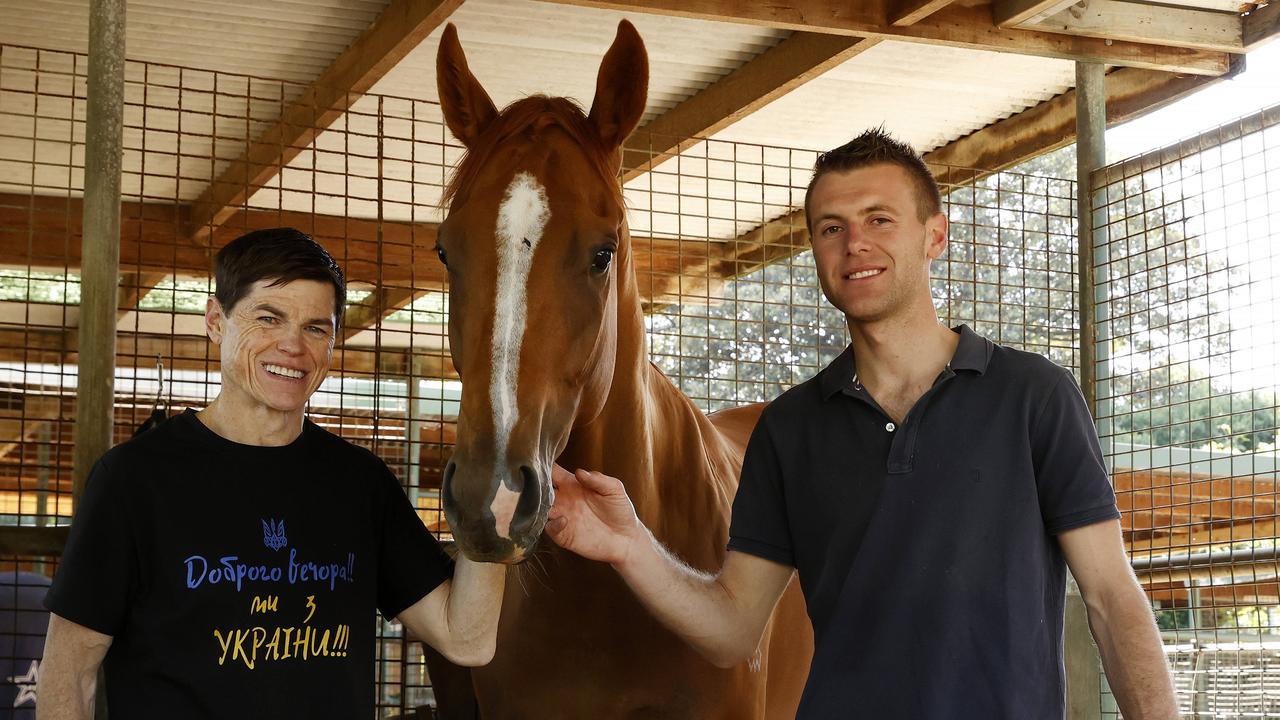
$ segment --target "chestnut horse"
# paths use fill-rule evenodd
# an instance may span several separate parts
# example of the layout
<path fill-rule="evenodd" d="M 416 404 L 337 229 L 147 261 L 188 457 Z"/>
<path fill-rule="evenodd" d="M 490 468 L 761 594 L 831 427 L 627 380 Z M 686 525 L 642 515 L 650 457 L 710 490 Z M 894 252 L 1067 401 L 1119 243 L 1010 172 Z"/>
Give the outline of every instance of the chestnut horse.
<path fill-rule="evenodd" d="M 729 514 L 747 438 L 763 406 L 752 406 L 707 417 L 648 361 L 640 296 L 618 177 L 621 144 L 640 120 L 646 103 L 648 64 L 643 42 L 631 24 L 623 21 L 599 71 L 596 94 L 588 115 L 566 98 L 528 97 L 499 112 L 470 71 L 453 25 L 443 33 L 437 62 L 439 93 L 446 124 L 468 150 L 445 194 L 449 214 L 439 227 L 438 252 L 450 275 L 450 351 L 463 383 L 456 450 L 444 473 L 442 502 L 460 550 L 475 560 L 511 563 L 495 660 L 471 673 L 476 697 L 485 720 L 512 718 L 687 718 L 701 720 L 793 717 L 807 672 L 813 641 L 795 581 L 779 605 L 755 657 L 730 670 L 716 669 L 650 616 L 611 568 L 538 541 L 553 500 L 550 465 L 596 469 L 623 479 L 640 517 L 659 540 L 693 567 L 715 572 L 724 561 Z M 433 665 L 437 683 L 448 682 Z"/>

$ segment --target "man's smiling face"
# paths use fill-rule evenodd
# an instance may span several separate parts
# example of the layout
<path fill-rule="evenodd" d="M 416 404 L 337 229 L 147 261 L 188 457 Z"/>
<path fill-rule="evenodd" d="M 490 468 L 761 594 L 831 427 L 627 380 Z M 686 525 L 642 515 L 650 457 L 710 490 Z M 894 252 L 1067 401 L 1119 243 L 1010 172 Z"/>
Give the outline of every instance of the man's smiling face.
<path fill-rule="evenodd" d="M 843 172 L 831 172 L 821 177 L 813 187 L 809 208 L 812 219 L 811 238 L 820 283 L 829 301 L 855 322 L 875 322 L 890 318 L 929 297 L 929 264 L 945 250 L 947 221 L 941 212 L 921 220 L 919 202 L 909 174 L 897 165 L 883 163 Z"/>
<path fill-rule="evenodd" d="M 298 280 L 272 287 L 273 278 L 259 281 L 226 313 L 216 299 L 210 299 L 206 314 L 206 328 L 211 340 L 219 346 L 223 386 L 221 396 L 241 411 L 253 412 L 270 411 L 300 415 L 310 397 L 320 385 L 329 369 L 336 332 L 335 293 L 332 284 L 310 280 Z"/>

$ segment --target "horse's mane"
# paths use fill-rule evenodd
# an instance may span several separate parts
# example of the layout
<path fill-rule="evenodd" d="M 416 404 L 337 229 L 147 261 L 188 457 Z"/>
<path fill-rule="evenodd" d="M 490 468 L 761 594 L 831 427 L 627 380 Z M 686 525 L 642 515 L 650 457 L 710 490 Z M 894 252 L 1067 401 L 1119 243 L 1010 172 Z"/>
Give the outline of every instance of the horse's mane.
<path fill-rule="evenodd" d="M 444 191 L 441 202 L 444 207 L 456 198 L 464 199 L 483 168 L 499 148 L 516 135 L 527 131 L 532 137 L 551 125 L 560 127 L 577 143 L 583 147 L 585 153 L 618 203 L 622 202 L 621 188 L 618 179 L 618 155 L 602 146 L 595 129 L 579 105 L 569 98 L 534 95 L 516 101 L 504 108 L 473 146 L 466 151 Z"/>

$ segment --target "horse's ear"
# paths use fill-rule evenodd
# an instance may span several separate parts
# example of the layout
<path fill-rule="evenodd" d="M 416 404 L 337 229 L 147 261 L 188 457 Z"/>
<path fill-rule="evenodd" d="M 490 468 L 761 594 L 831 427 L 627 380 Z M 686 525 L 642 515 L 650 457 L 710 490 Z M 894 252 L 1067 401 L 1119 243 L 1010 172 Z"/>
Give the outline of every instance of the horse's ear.
<path fill-rule="evenodd" d="M 646 103 L 649 72 L 647 55 L 643 41 L 633 25 L 628 20 L 622 20 L 619 24 L 615 40 L 603 60 L 598 74 L 596 91 L 589 116 L 606 146 L 612 148 L 620 146 L 635 128 L 643 115 Z"/>
<path fill-rule="evenodd" d="M 487 93 L 470 71 L 454 25 L 450 22 L 443 32 L 437 56 L 437 73 L 438 95 L 446 123 L 455 136 L 467 147 L 471 147 L 487 126 L 497 117 L 497 109 Z"/>

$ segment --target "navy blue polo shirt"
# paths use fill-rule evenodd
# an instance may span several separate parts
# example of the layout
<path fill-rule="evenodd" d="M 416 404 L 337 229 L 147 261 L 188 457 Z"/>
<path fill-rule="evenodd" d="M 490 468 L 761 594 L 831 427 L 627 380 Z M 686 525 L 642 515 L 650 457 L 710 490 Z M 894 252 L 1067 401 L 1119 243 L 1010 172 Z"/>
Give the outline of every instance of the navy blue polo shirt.
<path fill-rule="evenodd" d="M 814 378 L 784 393 L 765 410 L 748 446 L 732 517 L 728 548 L 796 567 L 815 632 L 816 650 L 797 718 L 967 718 L 1031 720 L 1063 717 L 1065 688 L 1062 648 L 1065 565 L 1055 534 L 1119 516 L 1092 420 L 1071 373 L 1040 356 L 996 345 L 963 326 L 953 359 L 898 425 L 857 382 L 851 346 Z"/>

